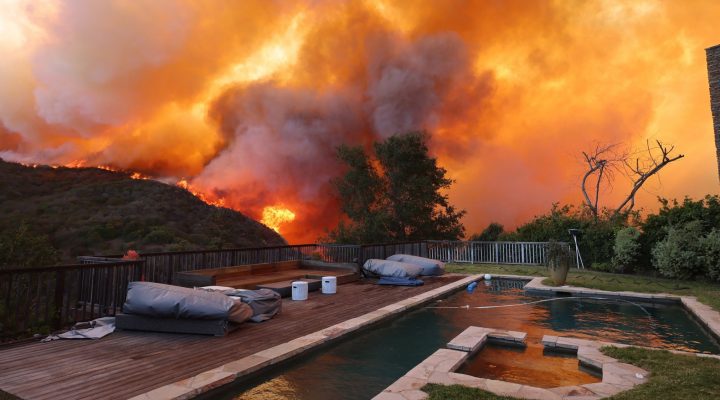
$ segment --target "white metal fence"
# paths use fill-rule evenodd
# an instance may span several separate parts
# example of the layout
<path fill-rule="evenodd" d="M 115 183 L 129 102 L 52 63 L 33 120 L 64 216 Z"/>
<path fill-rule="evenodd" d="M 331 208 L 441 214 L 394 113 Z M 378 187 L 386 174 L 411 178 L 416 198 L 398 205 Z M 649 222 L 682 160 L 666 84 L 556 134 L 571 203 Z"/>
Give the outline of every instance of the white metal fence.
<path fill-rule="evenodd" d="M 452 241 L 427 241 L 428 251 L 428 257 L 446 262 L 469 263 L 519 264 L 541 265 L 546 263 L 546 242 L 474 242 Z"/>

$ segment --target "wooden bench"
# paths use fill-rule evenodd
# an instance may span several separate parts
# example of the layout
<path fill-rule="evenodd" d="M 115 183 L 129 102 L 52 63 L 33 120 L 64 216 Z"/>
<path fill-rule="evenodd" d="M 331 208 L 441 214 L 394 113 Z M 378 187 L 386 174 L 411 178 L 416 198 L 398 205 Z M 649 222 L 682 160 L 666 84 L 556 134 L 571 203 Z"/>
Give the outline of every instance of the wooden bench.
<path fill-rule="evenodd" d="M 278 283 L 277 287 L 284 289 L 288 282 L 296 280 L 317 280 L 325 276 L 336 276 L 338 285 L 344 284 L 355 281 L 360 278 L 358 265 L 352 264 L 327 263 L 311 260 L 303 260 L 301 261 L 289 261 L 226 267 L 222 268 L 201 269 L 176 273 L 173 280 L 175 285 L 190 287 L 213 286 L 226 286 L 235 288 L 254 289 L 272 284 Z"/>
<path fill-rule="evenodd" d="M 283 297 L 290 297 L 292 294 L 292 283 L 296 281 L 302 281 L 308 283 L 308 291 L 310 292 L 319 290 L 321 286 L 322 281 L 318 279 L 314 279 L 300 278 L 302 279 L 297 279 L 285 281 L 275 282 L 257 285 L 258 289 L 264 288 L 272 290 L 278 293 Z"/>

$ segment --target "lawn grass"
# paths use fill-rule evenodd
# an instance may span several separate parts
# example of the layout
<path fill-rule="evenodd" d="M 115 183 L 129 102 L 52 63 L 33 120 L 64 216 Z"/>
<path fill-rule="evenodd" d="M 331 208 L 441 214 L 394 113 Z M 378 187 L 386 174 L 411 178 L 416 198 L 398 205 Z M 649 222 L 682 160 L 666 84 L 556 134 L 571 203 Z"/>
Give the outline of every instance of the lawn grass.
<path fill-rule="evenodd" d="M 679 399 L 708 400 L 720 398 L 720 359 L 674 354 L 664 350 L 651 350 L 631 347 L 622 349 L 613 347 L 604 347 L 602 353 L 624 362 L 638 366 L 651 372 L 648 382 L 609 398 L 615 400 L 638 400 Z M 463 387 L 459 385 L 447 386 L 430 384 L 421 389 L 428 393 L 431 400 L 455 399 L 476 399 L 499 400 L 512 399 L 474 388 Z"/>
<path fill-rule="evenodd" d="M 636 275 L 615 274 L 588 270 L 571 269 L 566 284 L 574 286 L 611 291 L 629 291 L 647 293 L 664 293 L 682 296 L 696 296 L 699 301 L 712 307 L 720 312 L 720 284 L 695 281 L 684 281 Z M 483 273 L 540 276 L 549 276 L 548 272 L 545 267 L 539 266 L 484 264 L 446 264 L 446 271 L 451 272 L 473 274 L 485 274 Z M 543 282 L 548 285 L 553 285 L 547 280 Z"/>
<path fill-rule="evenodd" d="M 453 385 L 449 386 L 434 384 L 428 384 L 422 388 L 423 391 L 429 394 L 429 400 L 482 400 L 514 400 L 517 398 L 504 396 L 499 396 L 489 392 L 475 388 L 472 388 L 459 385 Z"/>
<path fill-rule="evenodd" d="M 720 399 L 720 359 L 673 354 L 665 350 L 651 350 L 631 347 L 622 349 L 613 347 L 606 347 L 601 350 L 604 354 L 630 364 L 638 366 L 651 372 L 648 382 L 635 388 L 612 397 L 613 400 L 687 399 L 700 400 Z"/>

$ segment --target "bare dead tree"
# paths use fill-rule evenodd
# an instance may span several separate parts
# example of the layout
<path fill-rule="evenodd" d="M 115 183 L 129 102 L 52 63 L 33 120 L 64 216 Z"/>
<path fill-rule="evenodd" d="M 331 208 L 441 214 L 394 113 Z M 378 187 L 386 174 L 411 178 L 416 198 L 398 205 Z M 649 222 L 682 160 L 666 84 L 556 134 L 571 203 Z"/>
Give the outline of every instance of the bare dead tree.
<path fill-rule="evenodd" d="M 631 160 L 628 153 L 619 151 L 617 144 L 603 146 L 597 145 L 593 151 L 582 153 L 588 168 L 582 178 L 581 189 L 587 206 L 596 220 L 599 215 L 599 204 L 600 194 L 603 183 L 612 186 L 614 179 L 615 172 L 621 171 L 631 180 L 632 184 L 630 191 L 617 208 L 613 210 L 613 216 L 630 211 L 634 208 L 636 195 L 648 179 L 657 173 L 668 164 L 684 157 L 682 154 L 671 156 L 674 146 L 665 145 L 656 139 L 657 147 L 651 147 L 649 140 L 646 144 L 645 156 Z M 588 187 L 593 176 L 595 177 L 594 185 L 589 190 Z"/>
<path fill-rule="evenodd" d="M 660 140 L 656 140 L 657 148 L 651 148 L 649 141 L 646 142 L 647 158 L 644 162 L 636 157 L 634 165 L 625 159 L 625 165 L 631 173 L 633 182 L 631 191 L 621 204 L 614 210 L 614 215 L 632 210 L 635 203 L 635 196 L 637 192 L 650 177 L 658 173 L 665 166 L 684 157 L 683 153 L 672 157 L 669 154 L 674 150 L 674 146 L 663 145 Z"/>
<path fill-rule="evenodd" d="M 617 143 L 603 146 L 597 145 L 592 152 L 582 152 L 588 167 L 582 179 L 581 188 L 586 204 L 596 220 L 599 213 L 599 199 L 603 178 L 610 187 L 614 180 L 614 176 L 619 164 L 626 159 L 627 154 L 619 152 Z M 594 175 L 596 176 L 591 194 L 588 189 L 589 180 Z"/>

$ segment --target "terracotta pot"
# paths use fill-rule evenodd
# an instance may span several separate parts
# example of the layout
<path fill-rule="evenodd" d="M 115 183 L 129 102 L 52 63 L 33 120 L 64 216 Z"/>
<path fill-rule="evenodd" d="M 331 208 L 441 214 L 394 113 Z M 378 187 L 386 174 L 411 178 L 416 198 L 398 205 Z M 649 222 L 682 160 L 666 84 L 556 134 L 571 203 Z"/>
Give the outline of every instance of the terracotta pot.
<path fill-rule="evenodd" d="M 564 285 L 567 279 L 568 272 L 570 267 L 569 263 L 564 260 L 558 261 L 552 260 L 554 261 L 549 262 L 548 268 L 550 272 L 550 276 L 554 284 L 558 286 Z"/>

